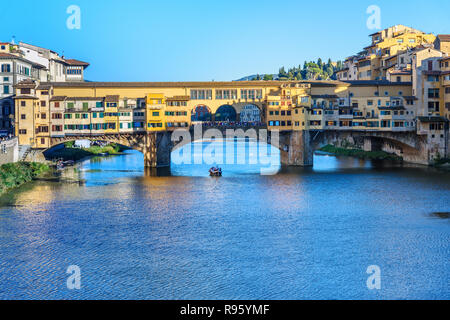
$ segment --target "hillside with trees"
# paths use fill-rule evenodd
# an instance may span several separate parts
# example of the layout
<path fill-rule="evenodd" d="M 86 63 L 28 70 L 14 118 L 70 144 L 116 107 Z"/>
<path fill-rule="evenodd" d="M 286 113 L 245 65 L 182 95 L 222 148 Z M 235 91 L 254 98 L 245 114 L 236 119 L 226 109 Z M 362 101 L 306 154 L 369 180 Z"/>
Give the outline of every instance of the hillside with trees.
<path fill-rule="evenodd" d="M 284 66 L 280 68 L 278 74 L 259 74 L 245 77 L 237 81 L 254 80 L 263 80 L 267 81 L 274 80 L 284 81 L 289 80 L 336 80 L 335 73 L 338 69 L 339 71 L 342 67 L 342 61 L 333 62 L 329 58 L 327 63 L 323 62 L 320 57 L 316 62 L 311 61 L 309 62 L 305 61 L 303 66 L 293 67 L 286 70 Z"/>

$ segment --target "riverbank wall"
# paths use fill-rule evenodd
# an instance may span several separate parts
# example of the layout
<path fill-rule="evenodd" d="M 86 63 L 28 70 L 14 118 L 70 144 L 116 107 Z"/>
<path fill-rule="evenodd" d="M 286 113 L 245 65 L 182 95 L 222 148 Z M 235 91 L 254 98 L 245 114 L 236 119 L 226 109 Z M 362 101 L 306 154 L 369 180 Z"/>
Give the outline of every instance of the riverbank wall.
<path fill-rule="evenodd" d="M 11 138 L 13 139 L 3 140 L 5 141 L 0 141 L 0 165 L 2 165 L 8 163 L 13 163 L 19 161 L 19 151 L 18 138 Z"/>

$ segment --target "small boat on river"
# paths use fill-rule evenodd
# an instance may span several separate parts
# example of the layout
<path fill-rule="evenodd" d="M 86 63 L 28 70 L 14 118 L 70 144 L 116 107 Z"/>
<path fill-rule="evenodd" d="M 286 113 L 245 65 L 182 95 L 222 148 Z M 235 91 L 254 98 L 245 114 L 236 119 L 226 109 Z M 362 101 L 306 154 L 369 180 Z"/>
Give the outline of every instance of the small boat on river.
<path fill-rule="evenodd" d="M 222 175 L 222 170 L 221 168 L 217 168 L 213 167 L 209 169 L 210 176 L 219 177 L 223 176 Z"/>

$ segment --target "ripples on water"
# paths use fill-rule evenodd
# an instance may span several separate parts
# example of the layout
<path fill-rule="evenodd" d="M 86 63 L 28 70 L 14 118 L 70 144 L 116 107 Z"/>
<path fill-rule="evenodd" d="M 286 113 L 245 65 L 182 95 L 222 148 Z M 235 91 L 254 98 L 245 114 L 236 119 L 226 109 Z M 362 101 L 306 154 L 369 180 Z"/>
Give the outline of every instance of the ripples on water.
<path fill-rule="evenodd" d="M 22 187 L 21 191 L 3 197 L 0 212 L 0 298 L 65 299 L 308 299 L 450 299 L 449 280 L 450 228 L 449 219 L 443 219 L 450 210 L 450 173 L 427 169 L 327 156 L 315 156 L 315 168 L 297 169 L 283 169 L 275 176 L 261 176 L 255 167 L 224 165 L 224 178 L 209 178 L 207 172 L 210 164 L 191 166 L 172 165 L 171 176 L 149 177 L 144 174 L 142 154 L 130 152 L 126 155 L 86 161 L 75 174 L 87 180 L 85 186 L 40 182 Z M 379 265 L 382 273 L 382 291 L 369 291 L 366 286 L 368 265 Z M 82 275 L 82 290 L 72 292 L 66 288 L 68 265 L 79 265 Z"/>

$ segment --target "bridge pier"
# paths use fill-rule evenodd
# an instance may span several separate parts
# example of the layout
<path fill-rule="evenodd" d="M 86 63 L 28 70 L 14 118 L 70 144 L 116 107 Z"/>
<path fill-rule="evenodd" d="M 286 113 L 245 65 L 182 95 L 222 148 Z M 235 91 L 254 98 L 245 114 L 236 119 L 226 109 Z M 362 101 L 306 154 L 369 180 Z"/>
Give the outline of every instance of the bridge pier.
<path fill-rule="evenodd" d="M 145 137 L 145 142 L 143 150 L 144 158 L 144 163 L 145 167 L 152 168 L 169 167 L 171 162 L 171 153 L 172 149 L 171 132 L 150 132 Z"/>
<path fill-rule="evenodd" d="M 295 131 L 283 133 L 280 133 L 280 144 L 281 164 L 285 166 L 303 166 L 301 167 L 313 166 L 313 153 L 314 151 L 310 143 L 311 139 L 311 132 L 306 130 L 301 131 Z"/>

